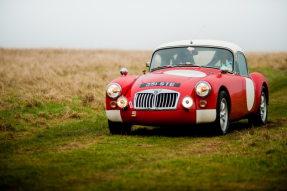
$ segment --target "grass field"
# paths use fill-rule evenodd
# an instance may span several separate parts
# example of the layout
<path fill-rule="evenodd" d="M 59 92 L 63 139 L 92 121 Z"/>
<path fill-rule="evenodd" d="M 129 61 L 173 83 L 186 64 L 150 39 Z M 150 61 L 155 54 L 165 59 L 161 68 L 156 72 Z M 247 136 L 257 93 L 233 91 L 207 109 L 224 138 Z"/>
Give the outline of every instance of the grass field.
<path fill-rule="evenodd" d="M 145 67 L 145 62 L 150 60 L 152 51 L 90 50 L 40 49 L 0 49 L 0 190 L 7 190 L 287 190 L 287 52 L 271 53 L 246 53 L 250 72 L 256 71 L 264 74 L 268 81 L 270 89 L 270 100 L 268 122 L 266 126 L 258 127 L 250 127 L 246 120 L 231 124 L 229 133 L 225 136 L 212 136 L 204 126 L 180 127 L 167 127 L 163 128 L 153 127 L 134 126 L 130 134 L 111 136 L 108 130 L 107 121 L 105 114 L 105 89 L 108 82 L 119 76 L 120 68 L 125 67 L 129 70 L 129 74 L 141 74 Z"/>

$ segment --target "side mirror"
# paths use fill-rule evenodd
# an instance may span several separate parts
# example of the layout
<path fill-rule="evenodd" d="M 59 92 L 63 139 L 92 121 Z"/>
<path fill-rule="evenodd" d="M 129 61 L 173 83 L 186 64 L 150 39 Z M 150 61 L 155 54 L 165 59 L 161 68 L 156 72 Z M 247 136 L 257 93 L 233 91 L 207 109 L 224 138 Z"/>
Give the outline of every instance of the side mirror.
<path fill-rule="evenodd" d="M 150 62 L 146 62 L 146 67 L 150 67 Z"/>
<path fill-rule="evenodd" d="M 221 71 L 220 76 L 223 72 L 223 74 L 229 72 L 229 68 L 225 66 L 222 66 L 220 69 L 220 73 Z"/>
<path fill-rule="evenodd" d="M 120 74 L 123 76 L 127 76 L 128 72 L 129 71 L 125 68 L 123 68 L 120 70 Z"/>

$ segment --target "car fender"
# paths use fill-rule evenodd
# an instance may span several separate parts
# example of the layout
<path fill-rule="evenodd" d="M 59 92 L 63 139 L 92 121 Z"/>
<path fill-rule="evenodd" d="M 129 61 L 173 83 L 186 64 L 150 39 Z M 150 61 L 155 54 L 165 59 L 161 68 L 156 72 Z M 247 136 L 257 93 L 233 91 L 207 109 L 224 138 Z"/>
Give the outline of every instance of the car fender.
<path fill-rule="evenodd" d="M 121 95 L 119 96 L 125 96 L 127 92 L 135 81 L 141 76 L 135 75 L 130 75 L 128 76 L 122 76 L 115 79 L 108 84 L 112 83 L 116 83 L 120 85 L 122 89 Z M 113 109 L 110 106 L 110 102 L 114 100 L 115 101 L 118 99 L 111 99 L 111 98 L 107 96 L 107 93 L 106 95 L 106 110 L 108 110 Z M 119 108 L 116 109 L 119 110 Z M 116 110 L 115 108 L 114 110 Z"/>
<path fill-rule="evenodd" d="M 269 87 L 266 79 L 262 74 L 257 72 L 254 72 L 250 74 L 251 77 L 255 84 L 255 102 L 256 100 L 255 107 L 255 111 L 254 111 L 255 113 L 258 109 L 260 104 L 260 100 L 262 87 L 265 83 L 265 85 L 267 89 L 267 104 L 269 104 Z"/>
<path fill-rule="evenodd" d="M 216 109 L 216 107 L 218 95 L 221 90 L 225 90 L 227 93 L 229 97 L 229 116 L 230 121 L 235 121 L 240 119 L 248 114 L 247 107 L 246 97 L 245 92 L 245 86 L 242 81 L 242 76 L 227 73 L 220 75 L 219 76 L 219 71 L 216 75 L 211 75 L 201 80 L 206 81 L 211 85 L 212 89 L 211 94 L 206 98 L 203 100 L 207 101 L 207 105 L 206 109 Z M 196 95 L 196 102 L 198 106 L 200 100 L 202 100 L 202 98 L 201 98 Z M 202 109 L 199 106 L 198 109 Z"/>
<path fill-rule="evenodd" d="M 215 75 L 211 75 L 206 77 L 200 80 L 203 81 L 204 81 L 208 82 L 211 86 L 211 92 L 209 96 L 205 98 L 202 98 L 195 93 L 195 97 L 197 108 L 198 109 L 216 109 L 218 94 L 219 94 L 219 90 L 223 87 L 228 90 L 227 91 L 228 95 L 229 94 L 228 89 L 225 84 L 223 79 L 221 79 L 226 77 L 217 74 Z M 206 108 L 200 108 L 199 106 L 199 102 L 200 100 L 204 100 L 207 101 L 207 105 Z"/>

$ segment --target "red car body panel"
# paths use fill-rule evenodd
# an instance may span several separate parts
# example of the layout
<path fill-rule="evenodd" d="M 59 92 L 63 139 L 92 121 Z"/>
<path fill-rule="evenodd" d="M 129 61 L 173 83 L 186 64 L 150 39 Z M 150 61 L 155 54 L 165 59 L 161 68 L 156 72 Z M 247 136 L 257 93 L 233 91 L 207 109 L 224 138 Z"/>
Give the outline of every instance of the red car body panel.
<path fill-rule="evenodd" d="M 139 76 L 132 75 L 124 76 L 115 79 L 110 83 L 116 83 L 120 85 L 122 89 L 121 96 L 125 96 L 128 100 L 128 106 L 122 110 L 118 107 L 112 109 L 110 106 L 111 101 L 115 101 L 118 99 L 112 99 L 106 95 L 106 106 L 107 114 L 116 120 L 112 122 L 120 122 L 132 124 L 147 125 L 179 125 L 201 123 L 205 123 L 204 118 L 209 118 L 207 122 L 213 122 L 218 116 L 217 102 L 219 93 L 223 90 L 227 92 L 228 96 L 228 104 L 229 121 L 236 121 L 250 116 L 258 111 L 260 103 L 262 87 L 265 86 L 268 92 L 267 99 L 267 105 L 269 100 L 269 88 L 266 78 L 261 74 L 256 72 L 252 73 L 248 76 L 238 75 L 234 73 L 239 71 L 235 66 L 237 66 L 238 59 L 236 56 L 244 54 L 240 47 L 231 43 L 218 41 L 207 40 L 194 40 L 190 41 L 178 42 L 179 47 L 187 47 L 188 50 L 193 51 L 195 46 L 204 47 L 206 42 L 208 46 L 225 49 L 226 48 L 232 53 L 233 59 L 228 60 L 233 67 L 230 73 L 221 73 L 218 65 L 214 68 L 215 65 L 202 65 L 202 67 L 195 65 L 180 64 L 176 64 L 174 56 L 172 63 L 164 62 L 170 65 L 155 65 L 162 68 L 153 68 L 155 71 Z M 152 91 L 145 91 L 147 97 L 153 93 L 154 97 L 158 94 L 153 89 L 170 90 L 180 93 L 176 108 L 167 108 L 171 110 L 165 110 L 166 108 L 157 108 L 153 107 L 139 108 L 135 111 L 134 104 L 134 96 L 139 92 L 152 89 Z M 211 92 L 205 99 L 197 95 L 195 89 L 196 84 L 201 81 L 209 82 L 211 88 Z M 182 101 L 185 96 L 190 96 L 193 100 L 193 104 L 190 109 L 183 108 Z M 176 43 L 167 44 L 161 46 L 155 51 L 172 47 L 177 47 Z M 206 108 L 201 108 L 199 104 L 202 99 L 207 102 Z M 244 69 L 242 73 L 247 75 L 248 73 Z M 178 86 L 172 86 L 171 83 L 176 83 Z M 240 61 L 243 61 L 241 56 Z"/>
<path fill-rule="evenodd" d="M 195 124 L 196 122 L 196 110 L 192 110 L 188 111 L 184 110 L 164 111 L 136 111 L 136 117 L 131 117 L 132 115 L 132 111 L 130 110 L 126 110 L 120 113 L 123 121 L 126 123 L 141 125 L 178 125 Z"/>
<path fill-rule="evenodd" d="M 202 68 L 169 68 L 153 72 L 140 76 L 123 76 L 116 79 L 111 82 L 120 84 L 122 88 L 122 94 L 128 99 L 129 103 L 128 107 L 125 110 L 121 111 L 121 115 L 123 122 L 127 123 L 143 125 L 161 125 L 184 124 L 192 124 L 196 122 L 196 110 L 209 109 L 216 109 L 217 98 L 219 92 L 222 88 L 226 90 L 229 95 L 230 101 L 230 106 L 229 121 L 235 121 L 247 116 L 257 111 L 259 104 L 260 96 L 262 84 L 267 82 L 263 75 L 256 73 L 252 73 L 249 78 L 249 79 L 253 80 L 255 89 L 255 100 L 252 108 L 249 112 L 247 108 L 246 85 L 245 77 L 243 76 L 227 73 L 220 75 L 220 71 L 216 69 Z M 167 89 L 180 92 L 180 96 L 177 108 L 175 111 L 136 111 L 136 117 L 132 117 L 132 111 L 135 111 L 133 107 L 133 101 L 135 93 L 148 89 Z M 203 72 L 207 75 L 204 77 L 185 77 L 172 75 L 163 73 L 170 70 L 193 70 Z M 212 89 L 211 93 L 208 97 L 204 98 L 199 97 L 195 92 L 195 85 L 200 81 L 205 81 L 210 83 Z M 168 82 L 181 83 L 181 87 L 158 86 L 144 87 L 140 88 L 141 84 L 151 82 Z M 188 112 L 182 105 L 181 101 L 187 95 L 193 98 L 194 103 Z M 120 108 L 112 109 L 110 106 L 110 102 L 114 100 L 106 96 L 106 104 L 107 110 L 120 110 Z M 206 108 L 199 108 L 199 100 L 205 100 L 207 104 Z"/>

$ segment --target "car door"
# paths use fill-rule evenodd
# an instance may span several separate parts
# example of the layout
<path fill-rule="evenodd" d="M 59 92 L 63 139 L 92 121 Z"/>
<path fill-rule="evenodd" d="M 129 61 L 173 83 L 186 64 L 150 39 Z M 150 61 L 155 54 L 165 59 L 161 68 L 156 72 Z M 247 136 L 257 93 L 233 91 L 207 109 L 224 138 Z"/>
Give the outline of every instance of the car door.
<path fill-rule="evenodd" d="M 244 108 L 242 106 L 246 104 L 246 102 L 244 98 L 243 98 L 245 94 L 245 89 L 243 86 L 244 77 L 240 75 L 240 71 L 239 67 L 238 58 L 237 54 L 235 54 L 234 73 L 228 80 L 228 85 L 229 83 L 228 90 L 230 94 L 231 108 L 230 115 L 229 117 L 230 121 L 236 121 L 242 118 L 246 113 L 246 111 L 241 108 Z"/>
<path fill-rule="evenodd" d="M 242 108 L 241 107 L 243 116 L 248 114 L 248 113 L 252 112 L 255 104 L 255 86 L 253 81 L 249 74 L 247 63 L 246 59 L 243 53 L 239 52 L 237 52 L 236 55 L 236 57 L 239 69 L 240 77 L 241 75 L 243 79 L 242 83 L 243 87 L 243 91 L 242 102 L 243 103 Z"/>

